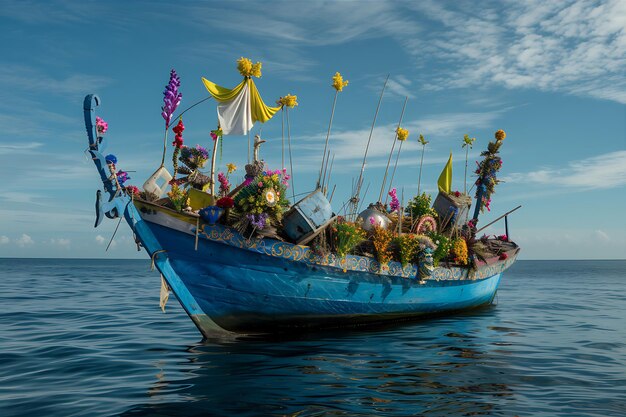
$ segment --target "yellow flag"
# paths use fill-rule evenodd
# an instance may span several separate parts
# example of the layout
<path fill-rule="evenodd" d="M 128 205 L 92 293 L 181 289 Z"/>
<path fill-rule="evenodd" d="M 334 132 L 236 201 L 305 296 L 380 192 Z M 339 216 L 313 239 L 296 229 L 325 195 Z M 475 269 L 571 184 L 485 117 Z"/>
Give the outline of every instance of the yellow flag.
<path fill-rule="evenodd" d="M 438 179 L 438 187 L 440 192 L 450 193 L 451 189 L 452 177 L 452 153 L 450 153 L 449 159 L 446 165 L 440 175 Z"/>

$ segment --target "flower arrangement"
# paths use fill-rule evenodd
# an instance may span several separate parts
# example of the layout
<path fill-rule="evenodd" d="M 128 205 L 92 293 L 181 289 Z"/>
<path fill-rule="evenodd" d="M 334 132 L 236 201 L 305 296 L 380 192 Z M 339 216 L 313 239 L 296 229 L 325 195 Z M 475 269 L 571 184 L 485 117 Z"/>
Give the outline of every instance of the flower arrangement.
<path fill-rule="evenodd" d="M 96 117 L 96 129 L 98 136 L 101 136 L 105 134 L 108 129 L 108 123 L 106 122 L 101 118 L 100 117 Z"/>
<path fill-rule="evenodd" d="M 431 201 L 432 199 L 430 195 L 426 193 L 422 193 L 414 197 L 408 203 L 405 210 L 405 214 L 412 217 L 414 219 L 418 219 L 425 215 L 431 216 L 436 218 L 437 214 L 435 210 L 431 208 Z"/>
<path fill-rule="evenodd" d="M 440 261 L 448 256 L 452 247 L 452 241 L 447 237 L 434 231 L 427 234 L 432 240 L 437 247 L 436 248 L 433 253 L 433 257 L 434 265 L 438 266 Z"/>
<path fill-rule="evenodd" d="M 278 99 L 277 104 L 291 108 L 298 106 L 297 97 L 298 96 L 294 95 L 289 94 L 287 95 Z"/>
<path fill-rule="evenodd" d="M 407 140 L 409 135 L 409 131 L 400 127 L 399 126 L 396 130 L 398 140 L 403 141 Z"/>
<path fill-rule="evenodd" d="M 188 194 L 186 190 L 181 189 L 178 185 L 174 183 L 171 186 L 170 190 L 167 194 L 171 201 L 177 211 L 182 211 L 183 208 L 188 205 Z"/>
<path fill-rule="evenodd" d="M 166 124 L 166 130 L 169 129 L 170 124 L 172 116 L 174 112 L 180 103 L 182 99 L 182 94 L 177 90 L 180 86 L 180 79 L 173 68 L 170 73 L 170 80 L 163 93 L 164 97 L 164 103 L 161 114 Z"/>
<path fill-rule="evenodd" d="M 262 66 L 262 62 L 256 62 L 254 65 L 251 60 L 247 58 L 241 57 L 237 62 L 237 68 L 241 75 L 245 77 L 253 77 L 260 78 L 262 74 L 261 72 Z"/>
<path fill-rule="evenodd" d="M 390 212 L 399 211 L 400 207 L 400 203 L 397 197 L 397 193 L 396 188 L 394 188 L 387 194 L 391 197 L 390 206 Z"/>
<path fill-rule="evenodd" d="M 333 233 L 336 250 L 337 255 L 342 258 L 346 256 L 353 248 L 365 240 L 366 240 L 366 232 L 357 224 L 353 222 L 339 221 L 333 225 L 331 229 Z"/>
<path fill-rule="evenodd" d="M 507 134 L 502 130 L 498 130 L 495 134 L 496 142 L 489 142 L 487 151 L 480 153 L 484 160 L 477 162 L 477 168 L 475 172 L 478 176 L 476 183 L 477 189 L 475 197 L 477 200 L 480 196 L 480 211 L 484 212 L 485 207 L 490 212 L 491 195 L 495 192 L 495 186 L 500 182 L 497 178 L 497 173 L 500 169 L 502 165 L 502 161 L 498 153 L 503 140 Z"/>
<path fill-rule="evenodd" d="M 286 192 L 289 177 L 286 173 L 286 170 L 268 170 L 257 176 L 246 186 L 239 192 L 235 198 L 235 206 L 242 216 L 252 215 L 256 215 L 254 221 L 259 221 L 258 215 L 265 214 L 268 216 L 264 221 L 264 225 L 271 223 L 280 223 L 283 213 L 288 208 L 289 203 L 286 197 Z M 255 226 L 260 229 L 264 228 Z"/>
<path fill-rule="evenodd" d="M 123 171 L 121 170 L 116 173 L 118 184 L 119 182 L 120 187 L 124 187 L 125 182 L 131 179 L 131 178 L 126 171 Z"/>
<path fill-rule="evenodd" d="M 454 262 L 461 265 L 467 265 L 468 261 L 468 249 L 466 240 L 460 237 L 453 240 L 452 243 L 451 253 L 454 259 Z"/>
<path fill-rule="evenodd" d="M 416 235 L 410 234 L 405 234 L 395 238 L 394 241 L 398 247 L 399 259 L 401 263 L 403 268 L 407 266 L 414 258 L 420 250 L 420 243 L 417 239 Z"/>
<path fill-rule="evenodd" d="M 141 193 L 138 187 L 137 187 L 133 185 L 129 185 L 125 187 L 125 190 L 128 195 L 133 197 L 135 198 L 139 197 Z"/>
<path fill-rule="evenodd" d="M 332 87 L 336 89 L 335 90 L 339 92 L 343 90 L 343 88 L 349 84 L 349 81 L 347 80 L 344 81 L 342 75 L 338 72 L 332 77 L 333 82 Z"/>
<path fill-rule="evenodd" d="M 390 249 L 390 244 L 393 238 L 393 232 L 379 226 L 375 226 L 372 231 L 371 239 L 375 249 L 376 258 L 382 267 L 388 264 L 392 257 L 392 253 Z"/>
<path fill-rule="evenodd" d="M 219 188 L 219 195 L 225 196 L 225 195 L 229 193 L 230 189 L 230 183 L 228 178 L 227 175 L 222 172 L 218 172 L 218 181 L 220 185 Z"/>
<path fill-rule="evenodd" d="M 187 175 L 178 179 L 173 179 L 169 182 L 172 184 L 190 186 L 197 189 L 201 189 L 210 182 L 210 178 L 199 171 L 205 165 L 209 158 L 208 151 L 203 147 L 198 145 L 194 148 L 183 145 L 180 149 L 180 156 L 177 160 L 183 163 L 183 166 L 177 168 L 178 172 Z"/>
<path fill-rule="evenodd" d="M 230 208 L 234 207 L 234 199 L 228 196 L 223 196 L 225 197 L 222 197 L 216 201 L 216 206 L 226 209 L 230 209 Z"/>

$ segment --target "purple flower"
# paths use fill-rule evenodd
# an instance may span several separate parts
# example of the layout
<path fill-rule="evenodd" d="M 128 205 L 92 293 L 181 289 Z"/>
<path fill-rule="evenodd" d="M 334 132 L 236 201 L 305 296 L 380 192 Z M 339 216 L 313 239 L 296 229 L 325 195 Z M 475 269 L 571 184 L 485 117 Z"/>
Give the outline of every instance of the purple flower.
<path fill-rule="evenodd" d="M 123 187 L 125 182 L 129 180 L 130 178 L 130 177 L 127 172 L 123 171 L 118 171 L 117 174 L 117 179 L 119 184 Z"/>
<path fill-rule="evenodd" d="M 399 201 L 396 194 L 396 188 L 394 188 L 387 194 L 391 197 L 390 208 L 391 212 L 397 211 L 399 209 L 400 205 Z"/>
<path fill-rule="evenodd" d="M 246 216 L 252 225 L 254 227 L 258 229 L 264 229 L 266 226 L 268 217 L 269 217 L 266 213 L 262 213 L 257 215 L 255 214 L 247 214 Z"/>
<path fill-rule="evenodd" d="M 209 155 L 207 149 L 199 145 L 197 145 L 196 148 L 201 154 L 203 158 L 204 159 L 208 159 Z"/>
<path fill-rule="evenodd" d="M 164 105 L 162 108 L 162 112 L 161 114 L 164 119 L 166 123 L 166 129 L 169 128 L 172 116 L 174 112 L 180 103 L 182 98 L 182 94 L 177 91 L 180 85 L 180 79 L 177 75 L 175 70 L 172 68 L 170 75 L 170 79 L 168 84 L 165 88 L 164 94 Z"/>

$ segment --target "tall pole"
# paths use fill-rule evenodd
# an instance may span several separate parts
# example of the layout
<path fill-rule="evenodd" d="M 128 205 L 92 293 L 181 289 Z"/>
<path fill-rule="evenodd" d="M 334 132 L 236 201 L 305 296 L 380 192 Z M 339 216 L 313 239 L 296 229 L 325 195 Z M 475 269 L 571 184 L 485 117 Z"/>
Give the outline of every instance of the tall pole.
<path fill-rule="evenodd" d="M 377 117 L 389 77 L 389 74 L 388 74 L 381 92 L 375 113 L 368 140 L 365 151 L 361 169 L 359 178 L 356 184 L 356 189 L 355 194 L 351 199 L 353 203 L 354 209 L 355 214 L 357 212 L 360 192 L 363 180 L 363 175 L 364 173 L 366 160 L 374 129 Z"/>
<path fill-rule="evenodd" d="M 389 156 L 384 175 L 378 200 L 378 202 L 382 202 L 382 198 L 385 186 L 389 167 L 391 158 L 393 153 L 398 136 L 398 129 L 400 128 L 405 110 L 408 99 L 408 95 L 405 99 L 400 117 L 394 138 Z"/>
<path fill-rule="evenodd" d="M 323 157 L 318 178 L 316 188 L 320 188 L 322 179 L 322 172 L 324 168 L 324 164 L 331 130 L 336 104 L 338 94 L 339 90 L 336 90 L 333 102 L 330 119 L 326 137 L 324 150 L 323 153 Z"/>

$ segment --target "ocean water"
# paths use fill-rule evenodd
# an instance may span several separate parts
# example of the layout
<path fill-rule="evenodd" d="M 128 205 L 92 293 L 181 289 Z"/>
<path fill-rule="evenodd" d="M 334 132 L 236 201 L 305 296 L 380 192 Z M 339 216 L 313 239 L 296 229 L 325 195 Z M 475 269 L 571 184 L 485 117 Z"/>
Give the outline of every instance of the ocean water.
<path fill-rule="evenodd" d="M 287 337 L 253 338 L 205 342 L 173 297 L 164 315 L 158 307 L 160 275 L 149 271 L 149 261 L 0 259 L 0 416 L 325 416 L 626 416 L 626 261 L 518 261 L 504 276 L 498 295 L 497 305 L 466 314 L 375 328 L 344 329 Z"/>

